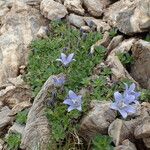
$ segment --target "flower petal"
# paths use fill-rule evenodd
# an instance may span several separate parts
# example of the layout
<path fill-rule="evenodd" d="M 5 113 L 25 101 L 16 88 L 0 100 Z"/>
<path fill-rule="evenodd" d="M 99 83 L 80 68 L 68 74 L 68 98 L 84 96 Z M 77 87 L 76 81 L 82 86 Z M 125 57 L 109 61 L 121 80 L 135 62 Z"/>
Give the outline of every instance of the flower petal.
<path fill-rule="evenodd" d="M 128 89 L 128 84 L 124 83 L 125 87 L 125 90 L 127 93 Z"/>
<path fill-rule="evenodd" d="M 126 94 L 125 98 L 123 99 L 125 99 L 125 103 L 129 104 L 135 101 L 135 96 L 134 95 L 130 95 Z"/>
<path fill-rule="evenodd" d="M 68 108 L 68 112 L 69 112 L 75 109 L 74 107 L 70 106 Z"/>
<path fill-rule="evenodd" d="M 123 99 L 123 98 L 122 94 L 117 91 L 117 92 L 114 93 L 115 102 L 116 100 L 117 102 Z"/>
<path fill-rule="evenodd" d="M 127 114 L 128 115 L 126 111 L 122 110 L 118 110 L 124 119 L 127 118 Z"/>
<path fill-rule="evenodd" d="M 80 106 L 76 108 L 77 110 L 82 111 L 82 107 Z"/>
<path fill-rule="evenodd" d="M 78 96 L 71 90 L 69 90 L 69 98 L 74 99 L 76 99 Z"/>
<path fill-rule="evenodd" d="M 61 53 L 61 58 L 63 62 L 66 61 L 66 57 L 68 57 L 63 53 Z"/>
<path fill-rule="evenodd" d="M 69 105 L 74 105 L 73 101 L 70 99 L 66 99 L 66 101 L 65 99 L 63 103 Z"/>
<path fill-rule="evenodd" d="M 62 62 L 62 59 L 56 59 L 56 61 L 58 61 Z"/>
<path fill-rule="evenodd" d="M 132 106 L 128 106 L 126 109 L 126 112 L 133 114 L 136 113 L 136 108 Z"/>
<path fill-rule="evenodd" d="M 69 62 L 71 62 L 74 56 L 74 53 L 72 53 L 68 55 L 67 60 Z"/>
<path fill-rule="evenodd" d="M 135 83 L 132 83 L 129 88 L 129 91 L 132 92 L 134 91 L 136 86 Z"/>
<path fill-rule="evenodd" d="M 110 106 L 111 109 L 118 110 L 117 104 L 116 103 L 112 103 Z"/>

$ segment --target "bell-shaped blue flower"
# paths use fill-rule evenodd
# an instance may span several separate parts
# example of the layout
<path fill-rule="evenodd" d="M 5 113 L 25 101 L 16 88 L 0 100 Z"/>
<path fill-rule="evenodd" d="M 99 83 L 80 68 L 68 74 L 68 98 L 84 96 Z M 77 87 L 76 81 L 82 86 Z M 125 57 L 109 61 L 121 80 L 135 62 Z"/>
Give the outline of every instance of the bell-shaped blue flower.
<path fill-rule="evenodd" d="M 74 55 L 74 53 L 69 54 L 68 56 L 63 53 L 61 53 L 61 58 L 60 59 L 56 59 L 56 60 L 61 62 L 64 66 L 68 66 L 68 64 L 69 64 L 73 61 L 75 61 L 75 59 L 73 59 Z"/>
<path fill-rule="evenodd" d="M 82 96 L 80 95 L 78 95 L 71 90 L 70 89 L 68 96 L 68 98 L 64 100 L 64 102 L 62 103 L 69 105 L 68 109 L 68 113 L 69 112 L 73 110 L 76 109 L 80 111 L 82 111 Z"/>

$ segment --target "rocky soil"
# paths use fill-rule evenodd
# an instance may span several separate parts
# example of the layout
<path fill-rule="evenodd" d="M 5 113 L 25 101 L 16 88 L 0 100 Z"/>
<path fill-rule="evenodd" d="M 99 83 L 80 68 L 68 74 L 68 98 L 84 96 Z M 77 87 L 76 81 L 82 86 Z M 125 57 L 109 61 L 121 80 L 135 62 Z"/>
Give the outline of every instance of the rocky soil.
<path fill-rule="evenodd" d="M 50 135 L 51 130 L 48 123 L 47 119 L 44 115 L 44 104 L 46 100 L 48 91 L 53 91 L 55 86 L 50 77 L 43 86 L 38 95 L 34 98 L 34 102 L 31 104 L 32 96 L 30 87 L 24 82 L 22 78 L 25 73 L 28 61 L 28 57 L 30 50 L 29 46 L 32 40 L 39 38 L 47 38 L 49 30 L 49 22 L 53 20 L 65 19 L 73 26 L 87 32 L 96 31 L 104 34 L 103 39 L 94 43 L 91 48 L 91 53 L 94 53 L 94 48 L 99 45 L 106 47 L 108 51 L 106 61 L 113 73 L 115 80 L 119 80 L 122 78 L 127 78 L 132 80 L 137 83 L 140 87 L 150 89 L 150 42 L 143 40 L 143 36 L 150 32 L 150 0 L 1 0 L 0 3 L 0 150 L 7 150 L 6 144 L 2 139 L 10 132 L 22 133 L 21 149 L 31 150 L 35 150 L 35 146 L 39 145 L 40 150 L 47 150 L 47 141 L 51 138 Z M 150 103 L 144 102 L 140 104 L 138 115 L 128 121 L 117 119 L 115 111 L 108 109 L 110 102 L 91 102 L 91 109 L 87 115 L 82 119 L 80 132 L 83 138 L 88 141 L 96 134 L 108 134 L 112 137 L 117 150 L 146 150 L 150 149 Z M 130 74 L 128 71 L 123 65 L 117 56 L 118 52 L 124 53 L 131 52 L 135 60 L 134 64 L 131 67 Z M 14 125 L 15 116 L 18 112 L 27 108 L 29 112 L 26 126 L 20 126 L 15 123 Z M 114 28 L 118 29 L 118 35 L 112 38 L 109 33 L 113 27 Z M 142 143 L 142 148 L 138 143 Z"/>

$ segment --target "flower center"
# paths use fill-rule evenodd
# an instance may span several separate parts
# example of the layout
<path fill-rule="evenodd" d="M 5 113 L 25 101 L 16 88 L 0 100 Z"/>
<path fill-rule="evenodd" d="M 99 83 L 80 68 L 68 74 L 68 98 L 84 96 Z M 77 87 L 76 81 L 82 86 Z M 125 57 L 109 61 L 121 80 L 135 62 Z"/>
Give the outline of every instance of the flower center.
<path fill-rule="evenodd" d="M 119 109 L 120 108 L 123 108 L 127 106 L 123 101 L 120 101 L 118 104 Z"/>
<path fill-rule="evenodd" d="M 79 99 L 72 99 L 73 102 L 75 106 L 76 107 L 80 106 L 79 101 Z"/>

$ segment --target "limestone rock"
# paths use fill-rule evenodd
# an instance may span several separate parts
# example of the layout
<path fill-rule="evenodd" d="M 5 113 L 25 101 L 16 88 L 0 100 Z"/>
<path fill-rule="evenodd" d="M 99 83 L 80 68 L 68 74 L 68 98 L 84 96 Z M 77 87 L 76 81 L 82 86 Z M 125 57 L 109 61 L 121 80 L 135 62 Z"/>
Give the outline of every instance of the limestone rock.
<path fill-rule="evenodd" d="M 12 118 L 8 116 L 10 112 L 10 109 L 6 106 L 1 109 L 0 110 L 0 132 L 3 131 L 4 128 L 12 123 L 13 119 Z"/>
<path fill-rule="evenodd" d="M 28 114 L 27 122 L 26 125 L 25 130 L 23 134 L 21 146 L 22 149 L 31 150 L 39 149 L 40 148 L 42 150 L 47 150 L 50 141 L 51 135 L 51 129 L 49 125 L 49 123 L 45 114 L 46 105 L 51 97 L 55 89 L 55 84 L 53 78 L 56 76 L 50 76 L 43 86 L 40 91 L 35 98 L 32 106 Z M 50 94 L 51 92 L 51 96 Z"/>
<path fill-rule="evenodd" d="M 82 0 L 65 0 L 64 2 L 64 6 L 71 12 L 73 12 L 80 15 L 84 15 L 84 9 L 82 7 Z"/>
<path fill-rule="evenodd" d="M 60 19 L 65 17 L 68 13 L 64 5 L 60 4 L 61 3 L 56 2 L 53 0 L 42 0 L 41 5 L 40 3 L 40 8 L 41 12 L 44 16 L 50 20 L 55 20 Z"/>
<path fill-rule="evenodd" d="M 150 148 L 150 137 L 148 138 L 143 138 L 143 142 L 144 142 L 146 147 L 149 148 Z"/>
<path fill-rule="evenodd" d="M 134 144 L 127 139 L 128 140 L 125 140 L 121 143 L 123 144 L 118 146 L 114 149 L 117 150 L 137 150 L 137 149 Z"/>
<path fill-rule="evenodd" d="M 119 29 L 119 31 L 123 32 L 125 34 L 130 35 L 136 33 L 142 32 L 149 31 L 150 27 L 150 13 L 149 9 L 150 1 L 148 0 L 127 0 L 121 0 L 113 4 L 105 11 L 104 20 L 107 20 L 110 24 Z"/>
<path fill-rule="evenodd" d="M 48 27 L 46 26 L 41 26 L 37 34 L 38 39 L 39 38 L 44 38 L 42 39 L 47 38 L 48 38 Z"/>
<path fill-rule="evenodd" d="M 20 103 L 19 103 L 14 106 L 11 110 L 9 114 L 9 116 L 13 116 L 17 114 L 19 112 L 27 108 L 30 108 L 32 105 L 30 101 L 25 101 Z"/>
<path fill-rule="evenodd" d="M 92 45 L 90 49 L 90 53 L 93 54 L 95 50 L 95 47 L 99 46 L 103 45 L 101 46 L 107 47 L 109 44 L 111 40 L 111 39 L 108 32 L 105 32 L 103 36 L 103 39 L 98 40 L 95 44 Z"/>
<path fill-rule="evenodd" d="M 142 123 L 140 125 L 135 128 L 134 134 L 136 139 L 145 138 L 150 138 L 150 116 L 145 118 L 144 118 Z"/>
<path fill-rule="evenodd" d="M 137 125 L 141 123 L 141 120 L 140 119 L 136 119 L 128 121 L 124 121 L 120 119 L 117 119 L 111 123 L 109 127 L 108 132 L 109 136 L 113 138 L 113 141 L 117 147 L 119 145 L 125 140 L 128 139 L 132 141 L 134 141 L 135 140 L 134 135 L 134 129 Z"/>
<path fill-rule="evenodd" d="M 81 26 L 80 30 L 84 32 L 90 32 L 91 30 L 89 26 Z"/>
<path fill-rule="evenodd" d="M 150 89 L 150 61 L 149 57 L 150 59 L 150 42 L 147 42 L 143 40 L 138 40 L 132 47 L 131 52 L 132 50 L 132 54 L 134 58 L 134 62 L 132 66 L 131 67 L 131 74 L 135 80 L 139 82 L 142 87 Z"/>
<path fill-rule="evenodd" d="M 109 44 L 107 48 L 109 52 L 118 46 L 123 40 L 123 36 L 121 35 L 120 35 L 113 37 L 113 38 Z"/>
<path fill-rule="evenodd" d="M 105 33 L 103 32 L 108 31 L 110 30 L 110 28 L 109 24 L 108 24 L 101 19 L 96 19 L 92 17 L 84 17 L 85 22 L 92 28 L 93 24 L 95 26 L 97 31 L 101 33 Z"/>
<path fill-rule="evenodd" d="M 17 123 L 14 123 L 12 127 L 9 128 L 8 133 L 8 134 L 13 133 L 19 133 L 19 134 L 23 135 L 24 129 L 26 127 Z"/>
<path fill-rule="evenodd" d="M 5 142 L 1 139 L 0 140 L 0 150 L 4 150 L 3 147 Z"/>
<path fill-rule="evenodd" d="M 83 3 L 87 10 L 88 10 L 89 14 L 95 17 L 100 17 L 103 13 L 103 11 L 106 7 L 107 6 L 111 3 L 110 2 L 109 0 L 83 0 Z"/>
<path fill-rule="evenodd" d="M 83 119 L 81 123 L 80 135 L 86 140 L 89 141 L 94 135 L 99 134 L 107 134 L 107 131 L 110 124 L 115 118 L 117 114 L 116 113 L 116 112 L 109 108 L 110 104 L 110 102 L 101 102 L 93 101 L 91 105 L 91 109 L 92 108 L 88 114 Z"/>
<path fill-rule="evenodd" d="M 16 79 L 10 79 L 8 80 L 12 82 L 8 84 L 10 85 L 2 86 L 2 87 L 0 91 L 0 103 L 1 101 L 2 105 L 6 105 L 10 107 L 11 108 L 18 104 L 18 103 L 23 102 L 29 102 L 31 98 L 31 92 L 30 88 L 26 85 L 23 84 L 25 83 L 21 83 L 21 80 L 19 81 L 16 80 L 16 83 L 15 80 Z"/>
<path fill-rule="evenodd" d="M 67 18 L 67 19 L 69 22 L 71 24 L 79 28 L 82 26 L 86 25 L 85 24 L 84 20 L 82 16 L 79 16 L 74 14 L 70 14 Z"/>
<path fill-rule="evenodd" d="M 121 62 L 118 57 L 117 54 L 122 52 L 126 52 L 130 51 L 133 45 L 136 40 L 137 39 L 132 38 L 127 40 L 126 40 L 120 43 L 116 48 L 112 50 L 108 56 L 106 62 L 107 60 L 108 67 L 109 65 L 111 69 L 113 74 L 116 79 L 117 80 L 125 78 L 127 78 L 131 80 L 136 83 L 137 82 L 133 79 Z"/>
<path fill-rule="evenodd" d="M 16 0 L 12 2 L 10 11 L 5 14 L 3 18 L 1 23 L 0 34 L 0 84 L 6 84 L 8 78 L 13 78 L 18 76 L 19 67 L 22 65 L 26 66 L 27 62 L 27 59 L 29 51 L 28 46 L 33 39 L 35 39 L 36 34 L 41 26 L 45 24 L 45 20 L 37 9 L 33 8 L 25 3 L 24 1 L 20 0 Z"/>

